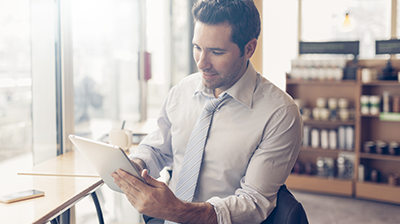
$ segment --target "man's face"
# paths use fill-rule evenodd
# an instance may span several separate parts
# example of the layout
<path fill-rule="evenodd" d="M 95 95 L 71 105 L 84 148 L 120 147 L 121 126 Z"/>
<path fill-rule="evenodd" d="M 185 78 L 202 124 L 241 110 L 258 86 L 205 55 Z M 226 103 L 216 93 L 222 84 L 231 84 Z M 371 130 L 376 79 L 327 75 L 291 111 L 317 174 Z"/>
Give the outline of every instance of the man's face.
<path fill-rule="evenodd" d="M 231 42 L 231 28 L 228 23 L 225 23 L 217 25 L 207 25 L 196 21 L 194 32 L 193 43 L 193 54 L 198 68 L 202 73 L 203 82 L 206 87 L 214 90 L 214 95 L 217 96 L 221 93 L 229 88 L 238 80 L 239 80 L 246 70 L 247 60 L 245 56 L 240 57 L 241 53 L 239 48 L 236 43 Z"/>

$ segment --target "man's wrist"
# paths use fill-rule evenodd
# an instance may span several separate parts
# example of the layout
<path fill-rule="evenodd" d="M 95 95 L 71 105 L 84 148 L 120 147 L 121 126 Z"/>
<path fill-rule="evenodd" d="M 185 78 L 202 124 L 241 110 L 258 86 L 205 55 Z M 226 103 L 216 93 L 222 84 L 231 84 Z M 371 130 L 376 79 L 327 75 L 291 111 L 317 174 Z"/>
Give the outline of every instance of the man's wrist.
<path fill-rule="evenodd" d="M 172 212 L 173 216 L 172 214 L 173 219 L 181 223 L 195 224 L 199 223 L 204 224 L 217 224 L 217 217 L 214 208 L 211 204 L 207 203 L 198 203 L 186 202 L 182 202 L 179 208 L 176 209 L 176 211 Z"/>
<path fill-rule="evenodd" d="M 138 165 L 140 169 L 139 170 L 140 172 L 144 170 L 145 169 L 147 169 L 146 163 L 141 159 L 138 158 L 135 158 L 131 160 L 135 163 L 134 164 Z M 137 166 L 136 168 L 138 168 Z"/>

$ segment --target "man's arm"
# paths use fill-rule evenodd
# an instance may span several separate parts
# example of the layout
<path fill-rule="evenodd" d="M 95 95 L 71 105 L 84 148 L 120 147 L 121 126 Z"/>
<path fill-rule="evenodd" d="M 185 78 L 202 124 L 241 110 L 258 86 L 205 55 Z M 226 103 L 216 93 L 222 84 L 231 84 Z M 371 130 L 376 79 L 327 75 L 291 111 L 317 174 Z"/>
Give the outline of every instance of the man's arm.
<path fill-rule="evenodd" d="M 172 221 L 180 223 L 200 223 L 204 224 L 208 223 L 213 224 L 217 224 L 217 218 L 213 206 L 208 203 L 200 203 L 184 202 L 178 199 L 165 183 L 158 181 L 149 175 L 145 168 L 142 173 L 143 178 L 146 180 L 147 184 L 145 184 L 133 176 L 122 170 L 119 170 L 112 174 L 114 181 L 123 191 L 132 205 L 136 208 L 138 212 L 153 217 Z"/>

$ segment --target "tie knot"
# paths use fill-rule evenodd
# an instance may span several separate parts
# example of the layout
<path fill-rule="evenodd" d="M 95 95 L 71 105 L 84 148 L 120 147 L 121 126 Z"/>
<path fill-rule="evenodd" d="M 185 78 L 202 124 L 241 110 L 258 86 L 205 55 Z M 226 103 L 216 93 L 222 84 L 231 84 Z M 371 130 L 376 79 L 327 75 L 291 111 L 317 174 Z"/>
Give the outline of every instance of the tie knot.
<path fill-rule="evenodd" d="M 221 102 L 222 102 L 227 98 L 228 94 L 224 94 L 222 97 L 216 98 L 212 98 L 208 97 L 206 98 L 205 107 L 207 110 L 212 112 L 213 111 L 219 106 Z"/>

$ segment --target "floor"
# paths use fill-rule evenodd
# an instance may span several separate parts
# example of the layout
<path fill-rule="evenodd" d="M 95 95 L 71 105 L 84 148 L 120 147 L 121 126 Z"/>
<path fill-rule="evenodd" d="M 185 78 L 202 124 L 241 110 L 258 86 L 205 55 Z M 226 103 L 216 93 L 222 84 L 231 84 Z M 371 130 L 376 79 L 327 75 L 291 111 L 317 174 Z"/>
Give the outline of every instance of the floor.
<path fill-rule="evenodd" d="M 336 196 L 300 192 L 291 190 L 293 194 L 302 204 L 308 217 L 310 224 L 400 224 L 400 205 L 384 203 L 367 200 Z"/>

